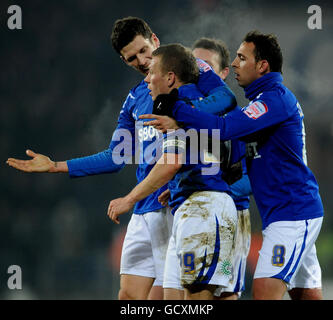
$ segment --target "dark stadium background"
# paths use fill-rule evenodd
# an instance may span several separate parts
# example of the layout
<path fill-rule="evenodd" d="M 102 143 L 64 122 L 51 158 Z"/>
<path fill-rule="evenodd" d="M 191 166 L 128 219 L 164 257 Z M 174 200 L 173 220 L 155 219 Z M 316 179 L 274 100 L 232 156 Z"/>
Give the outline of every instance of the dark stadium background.
<path fill-rule="evenodd" d="M 102 0 L 14 1 L 2 0 L 0 6 L 1 62 L 0 85 L 0 191 L 0 299 L 116 299 L 119 286 L 118 266 L 122 235 L 131 214 L 122 217 L 120 226 L 112 224 L 106 215 L 109 200 L 126 194 L 135 184 L 135 165 L 129 166 L 117 174 L 71 179 L 66 174 L 26 174 L 8 167 L 5 162 L 8 157 L 26 158 L 26 148 L 48 155 L 54 160 L 64 160 L 101 151 L 108 146 L 122 104 L 128 92 L 142 77 L 122 63 L 110 45 L 109 36 L 115 20 L 129 15 L 141 17 L 147 21 L 163 43 L 178 42 L 190 46 L 197 37 L 205 36 L 221 38 L 229 45 L 232 60 L 245 33 L 253 29 L 274 33 L 278 36 L 284 55 L 284 71 L 285 83 L 298 97 L 305 114 L 308 162 L 318 181 L 325 208 L 325 221 L 316 246 L 322 267 L 325 299 L 333 299 L 333 199 L 332 195 L 333 165 L 333 79 L 332 6 L 326 1 L 286 1 L 277 4 L 273 1 L 218 1 L 214 0 L 178 1 L 118 1 Z M 23 13 L 23 30 L 9 30 L 7 26 L 7 8 L 12 4 L 20 5 Z M 320 5 L 323 13 L 322 30 L 309 30 L 307 26 L 308 7 L 313 4 Z M 8 267 L 12 265 L 18 265 L 22 268 L 23 290 L 8 290 Z M 250 299 L 252 269 L 256 248 L 261 243 L 254 240 L 247 276 L 247 287 L 242 299 Z M 251 204 L 253 239 L 259 239 L 261 224 L 254 202 Z M 240 105 L 246 105 L 243 93 L 230 73 L 227 82 L 235 93 Z"/>

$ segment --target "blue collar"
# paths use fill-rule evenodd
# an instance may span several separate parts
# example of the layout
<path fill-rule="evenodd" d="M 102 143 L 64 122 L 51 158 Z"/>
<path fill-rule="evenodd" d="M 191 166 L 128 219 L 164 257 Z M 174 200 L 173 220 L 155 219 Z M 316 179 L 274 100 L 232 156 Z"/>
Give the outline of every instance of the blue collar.
<path fill-rule="evenodd" d="M 277 84 L 282 83 L 283 79 L 283 78 L 280 72 L 270 72 L 257 79 L 249 85 L 248 86 L 244 88 L 246 98 L 250 100 L 252 100 L 260 93 L 268 90 L 275 86 Z"/>

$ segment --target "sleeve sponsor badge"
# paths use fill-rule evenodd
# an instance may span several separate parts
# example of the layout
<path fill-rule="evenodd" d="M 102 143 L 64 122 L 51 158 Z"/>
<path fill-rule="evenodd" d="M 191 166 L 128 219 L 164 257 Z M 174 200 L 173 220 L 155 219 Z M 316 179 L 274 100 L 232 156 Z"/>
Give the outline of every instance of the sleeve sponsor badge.
<path fill-rule="evenodd" d="M 212 70 L 211 66 L 207 63 L 204 61 L 200 59 L 197 59 L 197 64 L 199 68 L 202 72 L 206 72 Z"/>
<path fill-rule="evenodd" d="M 263 115 L 268 112 L 268 108 L 266 104 L 262 101 L 259 100 L 252 103 L 243 109 L 243 111 L 248 117 L 253 119 L 257 119 Z"/>

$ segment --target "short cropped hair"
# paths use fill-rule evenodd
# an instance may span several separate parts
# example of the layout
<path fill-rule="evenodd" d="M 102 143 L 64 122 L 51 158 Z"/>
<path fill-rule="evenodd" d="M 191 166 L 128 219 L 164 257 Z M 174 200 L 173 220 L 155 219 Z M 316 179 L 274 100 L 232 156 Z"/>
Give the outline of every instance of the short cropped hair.
<path fill-rule="evenodd" d="M 177 43 L 161 46 L 152 52 L 152 56 L 159 56 L 160 58 L 161 73 L 174 72 L 180 81 L 185 84 L 190 83 L 197 83 L 199 76 L 199 69 L 195 58 L 190 50 L 182 45 Z"/>
<path fill-rule="evenodd" d="M 112 46 L 119 55 L 120 51 L 132 41 L 133 41 L 136 36 L 140 35 L 147 39 L 151 40 L 153 32 L 148 25 L 144 20 L 136 17 L 129 16 L 115 21 L 112 32 L 111 37 Z"/>
<path fill-rule="evenodd" d="M 219 64 L 220 70 L 222 70 L 230 65 L 230 53 L 226 45 L 223 41 L 218 39 L 208 38 L 203 37 L 203 38 L 196 40 L 192 46 L 192 50 L 199 48 L 205 49 L 216 52 L 218 54 L 220 62 Z"/>
<path fill-rule="evenodd" d="M 252 42 L 255 46 L 254 53 L 256 62 L 263 60 L 267 60 L 270 67 L 270 71 L 275 72 L 282 72 L 282 68 L 283 60 L 282 52 L 276 36 L 272 34 L 264 34 L 256 30 L 255 30 L 246 34 L 246 35 L 243 41 L 248 42 Z"/>

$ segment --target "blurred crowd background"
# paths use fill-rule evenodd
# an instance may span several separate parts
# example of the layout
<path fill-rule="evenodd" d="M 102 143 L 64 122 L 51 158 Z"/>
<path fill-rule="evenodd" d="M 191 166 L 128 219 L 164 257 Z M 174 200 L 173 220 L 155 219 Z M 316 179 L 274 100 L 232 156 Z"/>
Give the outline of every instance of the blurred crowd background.
<path fill-rule="evenodd" d="M 28 174 L 17 171 L 4 164 L 8 157 L 27 159 L 24 151 L 28 148 L 59 161 L 96 153 L 108 147 L 122 105 L 130 89 L 143 78 L 124 64 L 113 50 L 109 38 L 115 20 L 130 15 L 144 18 L 163 43 L 180 42 L 188 46 L 201 36 L 220 38 L 229 46 L 232 61 L 239 45 L 247 32 L 254 29 L 277 34 L 284 56 L 283 76 L 285 84 L 297 95 L 305 114 L 308 163 L 318 181 L 325 210 L 324 224 L 317 243 L 317 251 L 322 267 L 325 299 L 333 299 L 331 284 L 333 280 L 333 199 L 332 195 L 333 165 L 333 44 L 332 5 L 327 1 L 235 1 L 200 0 L 166 1 L 61 0 L 53 1 L 32 0 L 27 2 L 2 0 L 0 6 L 0 31 L 1 35 L 0 64 L 0 160 L 0 292 L 0 299 L 116 299 L 119 287 L 119 256 L 123 237 L 130 214 L 122 216 L 120 226 L 113 224 L 106 214 L 109 201 L 125 194 L 135 185 L 135 165 L 129 165 L 117 174 L 71 179 L 65 174 Z M 253 242 L 248 266 L 246 288 L 243 299 L 250 299 L 251 279 L 260 242 L 261 223 L 253 198 L 251 203 Z M 7 26 L 8 7 L 13 4 L 20 5 L 23 15 L 22 30 L 9 30 Z M 311 15 L 306 12 L 311 4 L 318 4 L 322 10 L 322 30 L 310 30 L 306 22 Z M 22 290 L 8 290 L 7 282 L 10 275 L 7 271 L 10 265 L 19 265 L 22 270 Z M 247 103 L 231 72 L 227 82 L 236 95 L 240 106 Z"/>

